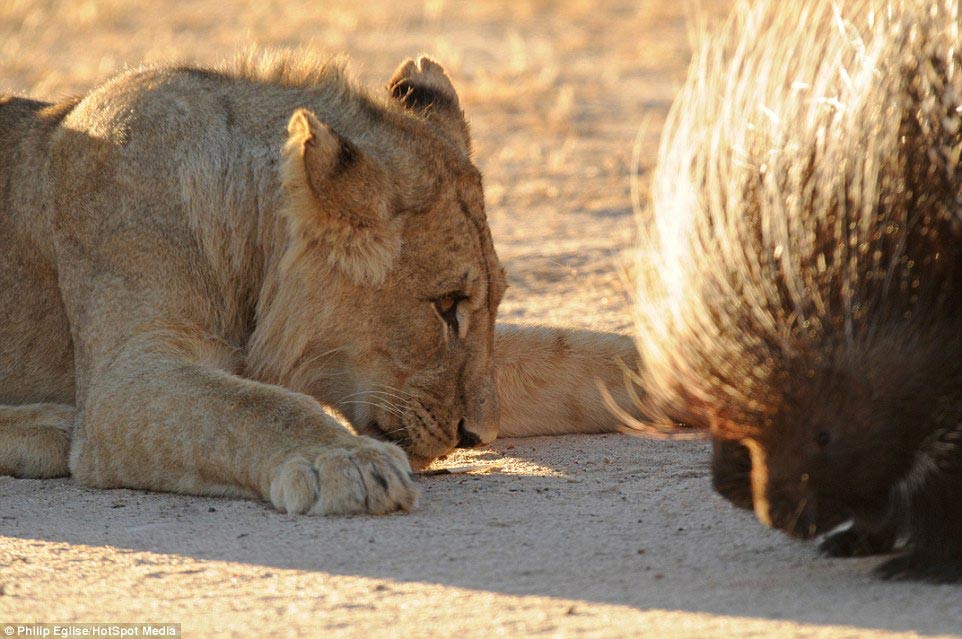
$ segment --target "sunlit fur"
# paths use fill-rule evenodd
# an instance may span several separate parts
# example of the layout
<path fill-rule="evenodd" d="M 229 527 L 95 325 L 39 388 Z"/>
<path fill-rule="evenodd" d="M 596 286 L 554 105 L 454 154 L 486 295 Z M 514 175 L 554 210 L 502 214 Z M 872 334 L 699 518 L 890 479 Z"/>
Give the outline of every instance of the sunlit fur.
<path fill-rule="evenodd" d="M 637 329 L 648 415 L 710 427 L 716 442 L 716 488 L 740 505 L 752 504 L 761 521 L 806 538 L 854 518 L 857 532 L 888 540 L 874 552 L 891 550 L 895 534 L 876 534 L 904 524 L 912 546 L 911 553 L 882 569 L 885 575 L 947 580 L 962 579 L 962 454 L 958 434 L 962 397 L 962 266 L 958 161 L 962 145 L 962 80 L 958 7 L 952 0 L 858 0 L 850 3 L 761 1 L 740 3 L 720 33 L 703 39 L 665 129 L 652 189 L 651 210 L 643 215 L 638 284 Z"/>
<path fill-rule="evenodd" d="M 508 434 L 609 430 L 616 426 L 596 390 L 596 378 L 613 385 L 633 347 L 627 338 L 552 330 L 493 326 L 505 283 L 486 220 L 480 174 L 471 162 L 468 129 L 453 86 L 441 66 L 426 58 L 402 62 L 383 91 L 360 87 L 340 64 L 301 52 L 255 52 L 217 68 L 138 68 L 119 75 L 79 99 L 55 105 L 19 98 L 0 100 L 0 334 L 0 473 L 34 477 L 62 476 L 68 471 L 84 485 L 258 497 L 287 512 L 324 514 L 410 510 L 418 499 L 408 460 L 423 465 L 457 445 L 489 442 L 503 426 Z M 436 300 L 458 292 L 455 328 L 436 311 Z M 519 403 L 499 421 L 500 396 Z M 582 397 L 583 406 L 553 406 L 565 397 Z"/>

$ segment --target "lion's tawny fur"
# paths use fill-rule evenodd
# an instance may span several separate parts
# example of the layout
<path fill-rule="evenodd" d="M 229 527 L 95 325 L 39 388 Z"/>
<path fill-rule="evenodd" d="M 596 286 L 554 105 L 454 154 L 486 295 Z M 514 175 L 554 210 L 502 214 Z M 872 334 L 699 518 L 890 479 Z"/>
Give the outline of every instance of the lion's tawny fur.
<path fill-rule="evenodd" d="M 571 345 L 545 349 L 545 357 L 570 356 L 565 366 L 517 355 L 553 339 L 553 332 L 521 327 L 495 334 L 495 314 L 506 285 L 485 218 L 480 174 L 471 162 L 468 128 L 452 85 L 441 66 L 425 58 L 402 64 L 383 93 L 359 87 L 339 61 L 329 62 L 306 53 L 258 52 L 217 68 L 137 68 L 62 106 L 9 97 L 0 102 L 0 386 L 0 472 L 29 476 L 64 475 L 69 439 L 71 475 L 87 485 L 259 497 L 290 513 L 385 512 L 413 507 L 418 494 L 403 447 L 414 463 L 424 464 L 460 443 L 488 442 L 498 433 L 500 396 L 518 403 L 559 401 L 538 386 L 549 375 L 581 375 L 580 385 L 594 389 L 596 377 L 612 379 L 620 368 L 609 352 L 631 357 L 630 339 L 597 337 L 606 347 L 594 355 Z M 557 411 L 508 410 L 500 425 L 511 434 L 541 433 L 544 414 L 562 420 L 547 427 L 555 432 L 615 427 L 614 419 L 598 411 L 600 395 L 585 396 L 586 405 Z M 505 363 L 499 379 L 494 373 L 499 352 Z M 576 389 L 580 382 L 565 378 L 557 386 Z"/>

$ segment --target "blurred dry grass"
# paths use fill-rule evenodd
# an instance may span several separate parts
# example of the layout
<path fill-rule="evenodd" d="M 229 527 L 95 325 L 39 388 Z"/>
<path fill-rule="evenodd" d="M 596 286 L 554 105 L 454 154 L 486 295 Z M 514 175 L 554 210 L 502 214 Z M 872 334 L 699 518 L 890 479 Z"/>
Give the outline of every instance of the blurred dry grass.
<path fill-rule="evenodd" d="M 633 141 L 641 120 L 650 115 L 652 123 L 642 139 L 642 170 L 651 165 L 661 122 L 684 75 L 690 50 L 686 29 L 694 4 L 672 0 L 522 0 L 452 1 L 262 0 L 255 2 L 200 0 L 185 2 L 106 0 L 0 0 L 0 91 L 52 98 L 79 93 L 126 67 L 145 63 L 188 62 L 211 65 L 249 45 L 298 47 L 349 54 L 358 73 L 368 82 L 383 84 L 401 59 L 424 51 L 439 59 L 454 77 L 473 127 L 478 162 L 486 176 L 489 212 L 499 251 L 508 267 L 513 287 L 503 305 L 503 317 L 561 322 L 601 328 L 626 328 L 631 324 L 617 269 L 622 253 L 631 245 L 633 232 L 629 185 Z M 714 18 L 727 12 L 730 0 L 701 0 L 699 10 Z"/>

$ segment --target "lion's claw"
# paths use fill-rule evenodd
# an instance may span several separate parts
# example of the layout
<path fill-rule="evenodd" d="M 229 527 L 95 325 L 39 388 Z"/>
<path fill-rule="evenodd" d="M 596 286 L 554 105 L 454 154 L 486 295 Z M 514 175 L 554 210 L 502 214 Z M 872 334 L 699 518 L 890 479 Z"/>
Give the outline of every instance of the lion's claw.
<path fill-rule="evenodd" d="M 356 444 L 346 447 L 329 447 L 317 446 L 298 451 L 276 469 L 270 488 L 270 501 L 281 512 L 296 514 L 329 515 L 358 514 L 385 514 L 399 510 L 408 511 L 415 507 L 420 492 L 413 479 L 407 458 L 401 450 L 392 444 L 381 442 L 365 437 L 359 437 Z"/>

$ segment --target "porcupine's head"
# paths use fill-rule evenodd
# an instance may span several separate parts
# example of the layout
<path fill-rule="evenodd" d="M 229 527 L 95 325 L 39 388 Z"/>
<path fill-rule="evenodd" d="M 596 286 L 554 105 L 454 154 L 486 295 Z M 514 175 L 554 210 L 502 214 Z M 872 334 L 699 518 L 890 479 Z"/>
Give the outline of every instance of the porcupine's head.
<path fill-rule="evenodd" d="M 962 149 L 962 85 L 958 8 L 954 0 L 855 1 L 840 9 L 830 0 L 795 3 L 763 0 L 740 5 L 721 35 L 704 41 L 666 126 L 639 255 L 637 328 L 648 414 L 673 416 L 712 429 L 715 488 L 738 505 L 754 508 L 761 521 L 802 538 L 823 532 L 855 515 L 865 516 L 885 510 L 892 488 L 909 473 L 920 442 L 936 423 L 957 411 L 962 399 L 962 254 L 959 156 Z"/>

